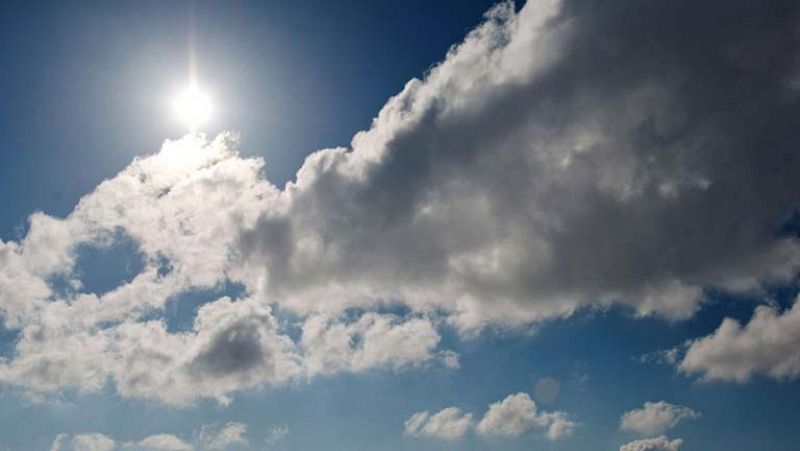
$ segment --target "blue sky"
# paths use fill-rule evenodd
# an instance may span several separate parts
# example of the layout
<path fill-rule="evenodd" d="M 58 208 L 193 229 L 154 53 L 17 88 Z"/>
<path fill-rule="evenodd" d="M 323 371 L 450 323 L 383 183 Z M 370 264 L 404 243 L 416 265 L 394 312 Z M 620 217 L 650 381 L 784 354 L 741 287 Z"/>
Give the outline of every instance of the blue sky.
<path fill-rule="evenodd" d="M 797 239 L 800 91 L 796 18 L 800 11 L 792 2 L 600 2 L 587 0 L 347 2 L 62 2 L 0 5 L 0 137 L 0 397 L 0 450 L 531 450 L 707 451 L 797 448 L 800 363 L 800 243 Z M 188 81 L 192 53 L 198 82 L 214 103 L 209 122 L 188 125 L 175 118 L 173 99 Z"/>

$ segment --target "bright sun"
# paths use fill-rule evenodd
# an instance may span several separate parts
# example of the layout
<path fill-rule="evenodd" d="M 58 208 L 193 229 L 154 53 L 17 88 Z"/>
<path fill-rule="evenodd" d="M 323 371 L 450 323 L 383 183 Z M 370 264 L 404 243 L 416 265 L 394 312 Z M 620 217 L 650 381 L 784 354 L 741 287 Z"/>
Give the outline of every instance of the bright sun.
<path fill-rule="evenodd" d="M 192 132 L 197 131 L 198 127 L 207 122 L 210 117 L 212 110 L 211 100 L 206 94 L 195 85 L 190 85 L 177 95 L 174 100 L 174 108 L 178 118 L 188 126 Z"/>

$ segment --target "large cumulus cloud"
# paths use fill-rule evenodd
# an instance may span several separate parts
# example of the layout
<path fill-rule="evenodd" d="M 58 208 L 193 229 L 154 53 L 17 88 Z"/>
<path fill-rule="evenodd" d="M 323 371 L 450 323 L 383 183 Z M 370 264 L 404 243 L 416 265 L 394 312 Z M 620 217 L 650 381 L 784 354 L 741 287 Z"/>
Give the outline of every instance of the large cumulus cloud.
<path fill-rule="evenodd" d="M 317 309 L 322 298 L 334 306 L 400 298 L 419 308 L 445 306 L 459 328 L 478 327 L 488 321 L 515 323 L 568 314 L 580 306 L 618 301 L 632 306 L 641 314 L 657 313 L 680 319 L 696 312 L 704 285 L 750 290 L 763 278 L 785 278 L 798 270 L 798 245 L 795 239 L 778 233 L 800 191 L 797 133 L 796 9 L 787 1 L 757 7 L 728 2 L 615 3 L 532 1 L 516 15 L 508 3 L 500 6 L 423 80 L 414 80 L 385 106 L 369 131 L 357 134 L 350 149 L 326 149 L 309 156 L 296 178 L 281 194 L 281 212 L 264 214 L 241 241 L 251 265 L 265 268 L 265 286 L 271 296 L 299 310 Z"/>
<path fill-rule="evenodd" d="M 401 316 L 376 312 L 346 316 L 321 314 L 299 320 L 304 334 L 297 342 L 282 330 L 263 291 L 261 271 L 238 264 L 236 243 L 242 229 L 255 226 L 258 216 L 276 206 L 278 191 L 260 176 L 263 160 L 238 158 L 229 136 L 223 135 L 211 142 L 197 136 L 166 143 L 159 153 L 139 159 L 84 198 L 70 215 L 61 220 L 38 212 L 31 216 L 28 234 L 19 242 L 2 243 L 2 293 L 10 300 L 0 305 L 6 327 L 20 330 L 13 354 L 0 362 L 0 381 L 37 392 L 51 392 L 66 388 L 98 392 L 111 380 L 121 395 L 184 405 L 199 397 L 213 397 L 225 404 L 231 393 L 241 389 L 287 384 L 315 375 L 380 368 L 399 369 L 427 364 L 450 355 L 437 348 L 440 338 L 431 317 L 418 314 Z M 99 295 L 83 289 L 76 267 L 80 245 L 113 246 L 120 232 L 135 242 L 144 257 L 143 269 L 133 279 Z M 213 288 L 232 281 L 243 284 L 245 293 L 235 299 L 223 295 L 199 307 L 187 330 L 171 330 L 166 317 L 167 303 L 187 291 Z M 58 275 L 70 289 L 59 289 L 52 281 Z"/>
<path fill-rule="evenodd" d="M 488 324 L 514 326 L 568 315 L 582 307 L 621 303 L 641 314 L 684 319 L 698 310 L 704 286 L 753 291 L 763 279 L 783 279 L 796 274 L 800 260 L 797 239 L 782 228 L 800 192 L 798 136 L 800 101 L 796 2 L 615 2 L 532 0 L 516 12 L 511 2 L 501 4 L 421 80 L 412 80 L 382 108 L 370 129 L 356 134 L 350 147 L 320 150 L 308 157 L 292 182 L 280 189 L 263 178 L 261 159 L 240 157 L 227 134 L 209 142 L 196 135 L 165 144 L 159 153 L 141 158 L 86 196 L 65 219 L 35 212 L 23 239 L 0 243 L 0 310 L 6 327 L 21 331 L 14 354 L 0 364 L 0 381 L 43 392 L 70 386 L 96 391 L 111 379 L 122 394 L 184 403 L 199 395 L 221 399 L 237 389 L 287 383 L 316 374 L 421 366 L 449 353 L 438 349 L 437 321 L 442 318 L 466 334 Z M 104 294 L 84 292 L 75 273 L 76 247 L 86 243 L 108 243 L 120 231 L 137 243 L 145 268 L 133 279 Z M 215 287 L 232 281 L 246 287 L 241 299 L 220 298 L 201 308 L 190 331 L 172 332 L 161 317 L 166 301 L 188 290 Z M 272 312 L 274 304 L 300 318 L 301 338 L 285 333 Z M 410 314 L 382 314 L 383 304 L 407 304 Z M 70 290 L 54 290 L 53 276 L 66 280 Z M 348 317 L 351 311 L 365 312 L 362 319 Z"/>

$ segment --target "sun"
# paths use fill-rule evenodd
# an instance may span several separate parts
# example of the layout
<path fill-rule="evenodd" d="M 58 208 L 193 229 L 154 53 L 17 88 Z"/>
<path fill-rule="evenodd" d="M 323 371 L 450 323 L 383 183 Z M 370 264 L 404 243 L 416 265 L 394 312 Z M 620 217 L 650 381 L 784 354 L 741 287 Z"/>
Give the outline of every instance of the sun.
<path fill-rule="evenodd" d="M 210 97 L 197 86 L 193 84 L 191 84 L 175 96 L 173 105 L 177 117 L 188 126 L 191 132 L 196 132 L 198 128 L 209 120 L 212 112 L 212 105 Z"/>

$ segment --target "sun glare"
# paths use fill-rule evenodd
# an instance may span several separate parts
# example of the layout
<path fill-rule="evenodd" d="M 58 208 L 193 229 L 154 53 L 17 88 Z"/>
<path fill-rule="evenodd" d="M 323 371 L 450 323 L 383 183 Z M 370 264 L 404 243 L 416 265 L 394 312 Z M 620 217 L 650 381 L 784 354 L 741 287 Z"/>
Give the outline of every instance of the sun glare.
<path fill-rule="evenodd" d="M 201 90 L 195 85 L 190 85 L 177 95 L 174 100 L 174 107 L 177 117 L 189 127 L 191 132 L 196 132 L 199 126 L 207 122 L 211 115 L 212 109 L 211 101 L 208 95 Z"/>

